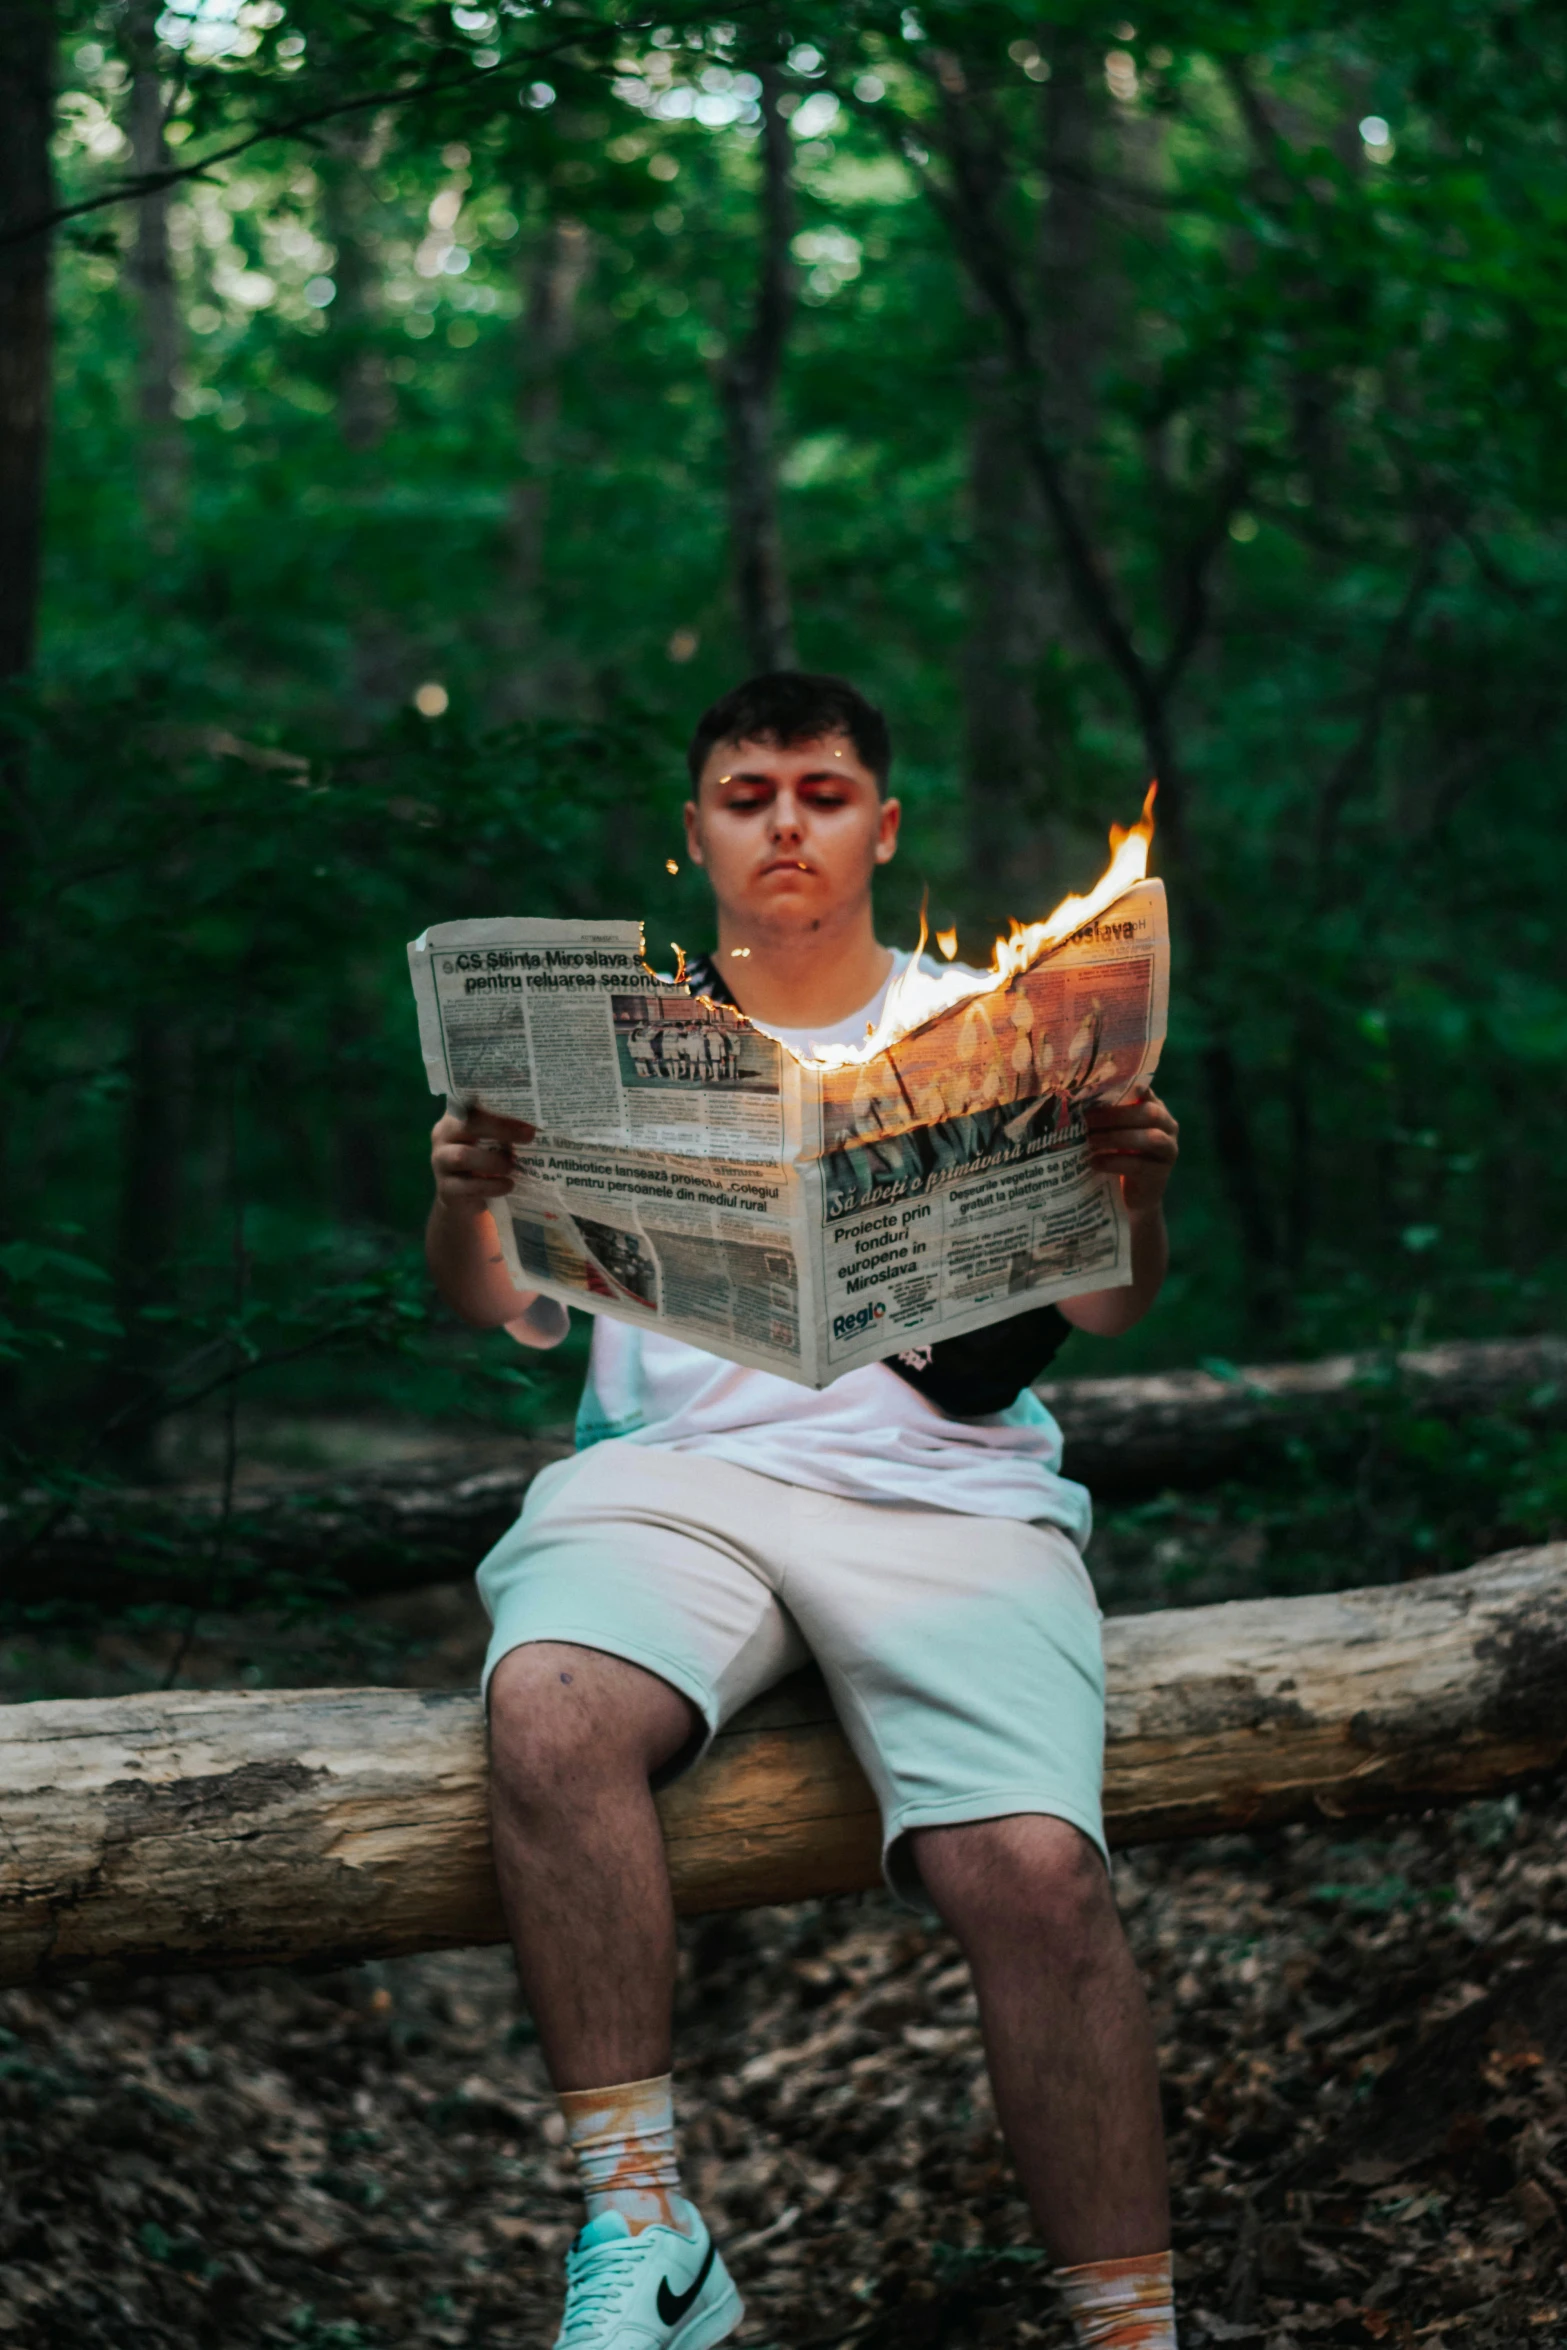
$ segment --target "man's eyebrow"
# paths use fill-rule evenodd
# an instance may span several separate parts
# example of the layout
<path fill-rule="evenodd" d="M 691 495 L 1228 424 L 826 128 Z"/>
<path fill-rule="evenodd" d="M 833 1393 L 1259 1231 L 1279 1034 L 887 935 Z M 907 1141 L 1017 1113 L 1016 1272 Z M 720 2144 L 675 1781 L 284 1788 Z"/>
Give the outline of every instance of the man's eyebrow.
<path fill-rule="evenodd" d="M 715 779 L 719 787 L 730 784 L 773 784 L 777 779 L 768 772 L 734 769 Z M 850 779 L 841 767 L 825 767 L 806 771 L 794 779 L 797 784 L 824 782 L 840 783 Z"/>

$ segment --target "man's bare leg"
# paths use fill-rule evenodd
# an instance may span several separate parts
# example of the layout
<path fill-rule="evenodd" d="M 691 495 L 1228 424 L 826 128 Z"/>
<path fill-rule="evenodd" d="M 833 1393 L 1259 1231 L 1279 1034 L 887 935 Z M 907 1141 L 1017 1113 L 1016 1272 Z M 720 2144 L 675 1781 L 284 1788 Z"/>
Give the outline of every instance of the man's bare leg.
<path fill-rule="evenodd" d="M 1145 1999 L 1118 1917 L 1104 1863 L 1087 1839 L 1061 1820 L 1032 1814 L 914 1832 L 912 1840 L 925 1884 L 972 1966 L 998 2115 L 1042 2238 L 1062 2266 L 1163 2251 L 1170 2243 L 1167 2177 L 1154 2043 Z"/>
<path fill-rule="evenodd" d="M 648 1778 L 693 1736 L 698 1717 L 687 1699 L 659 1677 L 612 1656 L 578 1646 L 537 1642 L 510 1651 L 497 1666 L 490 1685 L 491 1819 L 496 1870 L 523 1988 L 557 2092 L 640 2081 L 669 2071 L 676 1955 L 673 1896 Z"/>

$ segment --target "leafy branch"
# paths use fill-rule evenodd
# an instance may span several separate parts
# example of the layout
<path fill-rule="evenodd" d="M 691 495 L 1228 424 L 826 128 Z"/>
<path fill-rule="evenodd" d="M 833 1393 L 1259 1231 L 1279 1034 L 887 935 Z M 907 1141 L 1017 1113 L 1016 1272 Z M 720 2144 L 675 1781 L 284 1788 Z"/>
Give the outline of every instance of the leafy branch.
<path fill-rule="evenodd" d="M 0 232 L 0 248 L 27 243 L 74 219 L 125 202 L 138 201 L 180 183 L 204 178 L 219 166 L 263 143 L 305 135 L 325 124 L 362 113 L 409 106 L 492 82 L 505 83 L 578 49 L 615 48 L 621 41 L 660 29 L 705 26 L 714 21 L 713 9 L 703 8 L 683 16 L 665 11 L 595 27 L 578 22 L 551 40 L 488 65 L 471 64 L 447 70 L 437 69 L 412 82 L 404 81 L 273 117 L 197 159 L 126 178 L 110 189 L 56 208 Z M 727 0 L 721 16 L 725 23 L 772 5 L 770 0 Z"/>

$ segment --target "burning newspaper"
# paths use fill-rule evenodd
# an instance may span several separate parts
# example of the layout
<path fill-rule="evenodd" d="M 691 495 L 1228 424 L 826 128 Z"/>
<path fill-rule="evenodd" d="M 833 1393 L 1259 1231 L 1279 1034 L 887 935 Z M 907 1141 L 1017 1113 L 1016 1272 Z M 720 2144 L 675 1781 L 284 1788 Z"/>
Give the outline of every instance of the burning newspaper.
<path fill-rule="evenodd" d="M 820 1389 L 848 1370 L 1070 1295 L 1130 1281 L 1130 1239 L 1117 1181 L 1091 1170 L 1081 1113 L 1089 1101 L 1121 1102 L 1151 1081 L 1165 1037 L 1169 942 L 1162 883 L 1142 879 L 1151 824 L 1145 812 L 1093 894 L 999 944 L 991 971 L 923 971 L 916 955 L 866 1044 L 807 1061 L 737 1012 L 647 968 L 640 923 L 511 919 L 438 924 L 408 948 L 431 1090 L 535 1124 L 537 1140 L 515 1152 L 517 1184 L 495 1213 L 513 1282 Z"/>

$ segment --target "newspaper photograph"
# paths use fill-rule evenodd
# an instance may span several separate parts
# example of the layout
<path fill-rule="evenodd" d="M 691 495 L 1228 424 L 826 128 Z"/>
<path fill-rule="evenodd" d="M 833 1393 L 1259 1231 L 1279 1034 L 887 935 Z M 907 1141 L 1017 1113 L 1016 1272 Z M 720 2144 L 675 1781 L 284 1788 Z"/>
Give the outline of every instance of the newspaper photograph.
<path fill-rule="evenodd" d="M 1083 1113 L 1089 1103 L 1128 1100 L 1153 1079 L 1167 1022 L 1169 948 L 1163 885 L 1143 879 L 1015 970 L 914 972 L 893 989 L 883 1027 L 860 1048 L 806 1060 L 743 1014 L 648 968 L 640 924 L 516 919 L 434 925 L 408 948 L 428 1082 L 454 1109 L 486 1108 L 534 1125 L 534 1140 L 514 1149 L 515 1189 L 494 1211 L 513 1284 L 653 1328 L 733 1360 L 821 1388 L 848 1370 L 1067 1296 L 1130 1281 L 1130 1239 L 1118 1182 L 1091 1169 Z"/>

